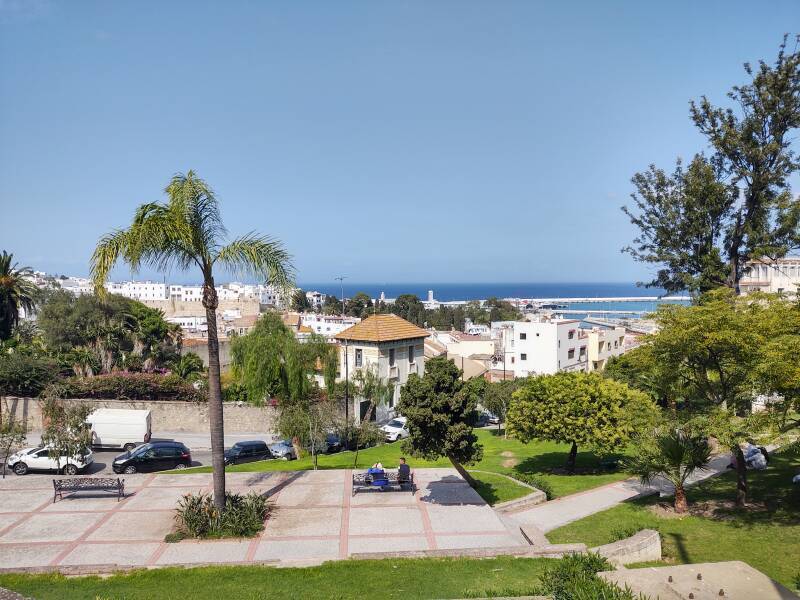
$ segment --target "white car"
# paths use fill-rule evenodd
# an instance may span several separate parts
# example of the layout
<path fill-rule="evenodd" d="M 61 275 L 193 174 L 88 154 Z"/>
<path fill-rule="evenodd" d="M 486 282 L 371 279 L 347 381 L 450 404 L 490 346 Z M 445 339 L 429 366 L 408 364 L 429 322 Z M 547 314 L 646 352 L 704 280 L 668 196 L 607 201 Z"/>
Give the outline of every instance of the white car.
<path fill-rule="evenodd" d="M 20 451 L 10 456 L 7 461 L 7 466 L 17 475 L 24 475 L 31 471 L 51 471 L 60 472 L 67 475 L 74 475 L 88 467 L 94 461 L 91 451 L 87 450 L 84 456 L 66 457 L 61 457 L 59 461 L 50 457 L 48 447 L 32 447 Z"/>
<path fill-rule="evenodd" d="M 407 419 L 404 417 L 397 417 L 380 427 L 380 430 L 384 432 L 387 441 L 396 441 L 403 438 L 407 438 L 410 435 L 407 427 Z"/>

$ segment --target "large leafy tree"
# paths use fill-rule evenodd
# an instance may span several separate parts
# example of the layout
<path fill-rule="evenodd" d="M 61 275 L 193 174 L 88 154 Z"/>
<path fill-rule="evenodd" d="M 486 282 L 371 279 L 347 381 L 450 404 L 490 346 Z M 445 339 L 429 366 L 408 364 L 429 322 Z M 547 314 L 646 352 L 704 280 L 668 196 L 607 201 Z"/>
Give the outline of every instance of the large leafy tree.
<path fill-rule="evenodd" d="M 509 431 L 525 442 L 536 439 L 570 444 L 570 449 L 566 463 L 566 471 L 574 473 L 578 447 L 583 445 L 602 454 L 622 450 L 637 431 L 643 431 L 645 426 L 655 418 L 655 404 L 642 392 L 631 388 L 625 384 L 604 378 L 597 373 L 561 372 L 555 374 L 528 378 L 515 395 L 507 416 Z"/>
<path fill-rule="evenodd" d="M 121 259 L 136 271 L 143 265 L 162 270 L 175 269 L 183 271 L 196 270 L 203 277 L 203 302 L 208 327 L 209 385 L 208 389 L 215 505 L 222 512 L 225 508 L 224 430 L 216 311 L 219 303 L 215 285 L 215 267 L 246 276 L 251 276 L 283 289 L 291 285 L 292 271 L 289 255 L 280 242 L 272 238 L 250 233 L 224 244 L 227 236 L 216 197 L 210 187 L 193 172 L 174 176 L 166 188 L 167 202 L 143 204 L 136 210 L 132 224 L 127 228 L 113 231 L 99 240 L 91 261 L 91 270 L 96 290 L 101 296 L 105 294 L 105 282 L 113 266 Z"/>
<path fill-rule="evenodd" d="M 404 449 L 411 454 L 432 460 L 443 456 L 448 458 L 460 475 L 474 488 L 475 481 L 462 465 L 478 462 L 482 457 L 482 449 L 473 430 L 478 418 L 477 407 L 483 392 L 484 379 L 475 379 L 465 382 L 461 381 L 462 373 L 453 362 L 444 357 L 436 357 L 426 362 L 424 375 L 411 374 L 402 388 L 397 410 L 406 417 L 410 436 L 403 442 Z"/>
<path fill-rule="evenodd" d="M 487 384 L 483 399 L 480 401 L 483 407 L 498 417 L 498 433 L 501 428 L 501 423 L 505 423 L 508 411 L 512 402 L 514 392 L 523 385 L 525 379 L 511 379 Z M 505 435 L 507 438 L 509 428 L 505 427 Z"/>
<path fill-rule="evenodd" d="M 634 194 L 635 210 L 624 209 L 640 232 L 632 247 L 626 248 L 637 260 L 661 266 L 649 285 L 662 287 L 671 292 L 685 290 L 701 293 L 719 285 L 725 285 L 738 291 L 740 280 L 752 259 L 781 257 L 800 245 L 800 202 L 791 195 L 789 180 L 800 166 L 791 144 L 800 125 L 800 51 L 796 48 L 789 52 L 785 37 L 773 65 L 760 61 L 756 67 L 744 64 L 750 82 L 732 88 L 728 95 L 735 109 L 716 106 L 705 96 L 691 104 L 691 119 L 709 143 L 712 154 L 708 160 L 698 155 L 685 172 L 680 165 L 670 176 L 655 167 L 632 178 L 638 192 Z"/>
<path fill-rule="evenodd" d="M 0 342 L 9 339 L 15 326 L 19 323 L 20 309 L 24 310 L 27 315 L 34 310 L 38 294 L 38 288 L 27 278 L 33 271 L 28 267 L 19 267 L 17 263 L 13 262 L 13 254 L 3 251 L 0 255 Z"/>

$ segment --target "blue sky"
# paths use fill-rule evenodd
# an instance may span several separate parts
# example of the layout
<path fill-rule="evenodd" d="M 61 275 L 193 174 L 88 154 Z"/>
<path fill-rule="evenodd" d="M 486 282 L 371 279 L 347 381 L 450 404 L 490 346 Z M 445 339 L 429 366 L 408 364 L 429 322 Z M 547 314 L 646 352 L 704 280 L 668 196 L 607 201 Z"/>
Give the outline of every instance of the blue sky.
<path fill-rule="evenodd" d="M 93 245 L 108 229 L 127 225 L 138 203 L 163 199 L 162 190 L 173 173 L 193 168 L 216 189 L 229 230 L 236 235 L 253 229 L 282 239 L 293 254 L 300 281 L 323 282 L 342 272 L 353 281 L 631 281 L 647 277 L 647 270 L 619 251 L 635 234 L 619 208 L 631 194 L 630 176 L 652 162 L 669 168 L 677 155 L 688 157 L 705 146 L 688 119 L 688 100 L 706 94 L 720 104 L 731 85 L 745 81 L 742 62 L 774 58 L 783 33 L 800 24 L 800 2 L 625 2 L 389 2 L 65 2 L 0 0 L 0 247 L 13 252 L 21 262 L 47 271 L 86 274 Z M 170 281 L 195 281 L 198 275 L 171 274 Z"/>

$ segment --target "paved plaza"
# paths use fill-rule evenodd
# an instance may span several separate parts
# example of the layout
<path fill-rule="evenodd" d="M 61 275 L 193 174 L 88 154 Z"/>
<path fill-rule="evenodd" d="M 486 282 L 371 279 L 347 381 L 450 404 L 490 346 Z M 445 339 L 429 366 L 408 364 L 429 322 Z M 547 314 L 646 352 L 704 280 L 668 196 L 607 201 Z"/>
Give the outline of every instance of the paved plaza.
<path fill-rule="evenodd" d="M 164 542 L 164 536 L 172 530 L 175 503 L 185 493 L 211 490 L 211 474 L 125 475 L 126 498 L 119 502 L 112 494 L 85 492 L 69 495 L 53 504 L 52 477 L 11 477 L 0 481 L 0 567 L 10 569 L 28 567 L 97 568 L 222 563 L 247 563 L 310 564 L 364 553 L 473 548 L 493 548 L 525 545 L 513 526 L 509 527 L 453 469 L 416 469 L 417 492 L 368 490 L 352 496 L 351 470 L 334 470 L 227 474 L 227 485 L 230 491 L 245 493 L 251 491 L 269 495 L 275 507 L 264 531 L 255 539 Z"/>

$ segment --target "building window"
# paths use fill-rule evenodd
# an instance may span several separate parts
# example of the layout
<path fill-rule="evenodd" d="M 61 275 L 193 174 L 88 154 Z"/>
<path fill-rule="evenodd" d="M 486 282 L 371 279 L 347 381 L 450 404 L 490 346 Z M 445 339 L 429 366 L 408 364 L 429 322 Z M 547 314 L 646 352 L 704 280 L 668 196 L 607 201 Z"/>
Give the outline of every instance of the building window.
<path fill-rule="evenodd" d="M 574 349 L 570 349 L 568 352 L 568 358 L 570 359 L 574 359 L 575 354 L 575 350 Z"/>
<path fill-rule="evenodd" d="M 408 347 L 408 358 L 409 364 L 414 364 L 415 362 L 415 354 L 414 347 L 413 345 Z"/>
<path fill-rule="evenodd" d="M 570 339 L 574 339 L 575 331 L 576 330 L 570 330 L 568 333 L 568 338 Z"/>
<path fill-rule="evenodd" d="M 520 333 L 520 340 L 526 340 L 527 338 L 527 334 L 525 333 Z"/>
<path fill-rule="evenodd" d="M 390 367 L 395 365 L 395 349 L 390 347 L 389 352 L 389 365 Z"/>
<path fill-rule="evenodd" d="M 525 353 L 521 353 L 520 356 L 520 360 L 523 361 L 527 360 L 527 354 Z"/>
<path fill-rule="evenodd" d="M 363 363 L 363 350 L 361 349 L 355 349 L 355 367 L 361 367 Z"/>

